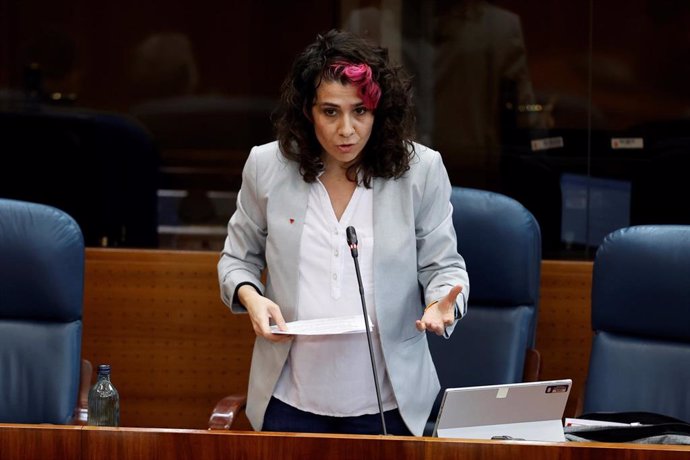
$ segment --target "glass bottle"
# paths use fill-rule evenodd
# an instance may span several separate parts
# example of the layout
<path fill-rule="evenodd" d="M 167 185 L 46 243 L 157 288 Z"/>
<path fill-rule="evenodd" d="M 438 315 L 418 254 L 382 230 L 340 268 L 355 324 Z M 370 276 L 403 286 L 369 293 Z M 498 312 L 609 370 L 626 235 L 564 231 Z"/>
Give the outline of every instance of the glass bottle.
<path fill-rule="evenodd" d="M 98 366 L 98 374 L 97 381 L 94 386 L 90 389 L 88 397 L 88 415 L 87 424 L 94 426 L 119 426 L 120 409 L 119 404 L 119 393 L 110 381 L 111 367 L 107 364 L 102 364 Z"/>

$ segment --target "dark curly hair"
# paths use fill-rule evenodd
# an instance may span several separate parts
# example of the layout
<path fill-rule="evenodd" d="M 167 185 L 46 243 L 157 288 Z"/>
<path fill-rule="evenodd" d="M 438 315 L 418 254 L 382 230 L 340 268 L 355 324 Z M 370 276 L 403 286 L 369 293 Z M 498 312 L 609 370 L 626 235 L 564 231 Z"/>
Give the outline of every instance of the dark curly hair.
<path fill-rule="evenodd" d="M 371 135 L 361 155 L 348 169 L 347 176 L 354 181 L 359 176 L 362 185 L 369 188 L 373 177 L 390 178 L 400 178 L 409 168 L 410 160 L 415 150 L 412 143 L 415 122 L 410 79 L 401 67 L 390 62 L 387 49 L 379 47 L 349 32 L 332 30 L 320 36 L 296 58 L 288 75 L 282 84 L 280 104 L 273 115 L 275 131 L 282 153 L 286 158 L 298 162 L 303 179 L 309 183 L 314 182 L 323 168 L 321 157 L 323 150 L 316 137 L 314 127 L 309 115 L 316 96 L 316 89 L 323 79 L 333 80 L 337 78 L 330 69 L 339 63 L 366 64 L 371 68 L 373 79 L 380 87 L 381 95 L 374 113 L 374 122 Z"/>

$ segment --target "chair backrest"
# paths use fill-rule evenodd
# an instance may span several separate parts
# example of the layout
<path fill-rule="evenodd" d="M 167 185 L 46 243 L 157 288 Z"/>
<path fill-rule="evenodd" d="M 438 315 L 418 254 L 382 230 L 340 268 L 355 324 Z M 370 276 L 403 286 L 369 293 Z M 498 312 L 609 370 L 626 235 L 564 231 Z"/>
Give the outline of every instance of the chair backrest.
<path fill-rule="evenodd" d="M 443 388 L 519 382 L 523 380 L 523 371 L 527 350 L 534 347 L 538 310 L 541 264 L 541 239 L 539 226 L 533 215 L 517 201 L 499 193 L 469 188 L 454 187 L 452 192 L 453 220 L 457 235 L 459 253 L 465 258 L 471 286 L 467 316 L 460 321 L 449 339 L 428 334 L 430 350 Z"/>
<path fill-rule="evenodd" d="M 35 110 L 0 111 L 0 148 L 3 154 L 3 162 L 0 168 L 0 197 L 51 205 L 66 212 L 78 222 L 87 246 L 158 247 L 157 220 L 158 159 L 156 148 L 150 135 L 139 122 L 126 115 L 73 108 L 65 109 L 43 107 Z"/>
<path fill-rule="evenodd" d="M 84 275 L 84 241 L 79 227 L 71 217 L 62 211 L 46 205 L 4 199 L 0 199 L 0 422 L 25 423 L 66 423 L 70 421 L 77 403 L 80 369 Z"/>
<path fill-rule="evenodd" d="M 584 413 L 601 412 L 651 412 L 666 415 L 690 422 L 690 226 L 668 225 L 641 225 L 617 230 L 608 235 L 599 247 L 594 260 L 592 294 L 592 324 L 594 335 L 583 407 Z"/>

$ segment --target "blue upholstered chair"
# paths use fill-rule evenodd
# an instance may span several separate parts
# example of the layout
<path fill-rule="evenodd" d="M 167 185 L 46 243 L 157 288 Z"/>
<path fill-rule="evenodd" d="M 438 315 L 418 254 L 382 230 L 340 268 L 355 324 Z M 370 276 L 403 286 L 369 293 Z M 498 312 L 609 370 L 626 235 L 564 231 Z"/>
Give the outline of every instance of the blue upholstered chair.
<path fill-rule="evenodd" d="M 605 412 L 651 412 L 690 422 L 690 226 L 666 225 L 644 225 L 620 229 L 608 235 L 599 247 L 594 260 L 592 294 L 592 324 L 594 335 L 582 410 L 586 413 Z"/>
<path fill-rule="evenodd" d="M 443 388 L 533 381 L 538 379 L 540 362 L 538 352 L 534 350 L 538 309 L 541 263 L 541 235 L 538 223 L 532 214 L 516 200 L 495 192 L 473 189 L 454 187 L 452 192 L 453 220 L 457 235 L 459 252 L 465 259 L 470 279 L 468 314 L 460 321 L 449 340 L 428 333 L 430 350 Z M 427 427 L 429 432 L 437 416 L 440 394 Z"/>
<path fill-rule="evenodd" d="M 79 227 L 71 217 L 58 209 L 45 205 L 12 200 L 0 199 L 0 422 L 65 424 L 77 422 L 80 413 L 78 409 L 84 409 L 84 385 L 79 398 L 82 364 L 80 355 L 81 347 L 84 274 L 84 241 Z M 87 389 L 90 377 L 88 372 L 85 380 Z"/>

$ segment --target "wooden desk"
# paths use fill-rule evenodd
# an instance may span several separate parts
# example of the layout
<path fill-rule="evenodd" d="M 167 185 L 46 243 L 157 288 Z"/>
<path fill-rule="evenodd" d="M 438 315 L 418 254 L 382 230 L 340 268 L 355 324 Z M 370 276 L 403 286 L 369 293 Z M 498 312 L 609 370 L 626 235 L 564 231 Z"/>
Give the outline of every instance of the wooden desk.
<path fill-rule="evenodd" d="M 461 460 L 543 460 L 552 459 L 575 460 L 687 460 L 690 456 L 690 446 L 668 446 L 591 443 L 532 443 L 512 441 L 483 441 L 385 436 L 323 435 L 290 433 L 214 432 L 195 430 L 128 428 L 62 427 L 39 425 L 0 425 L 0 459 L 5 460 L 147 460 L 284 459 L 346 460 L 350 459 Z"/>
<path fill-rule="evenodd" d="M 0 424 L 0 459 L 5 460 L 69 460 L 81 458 L 82 426 L 36 425 L 7 424 Z"/>

